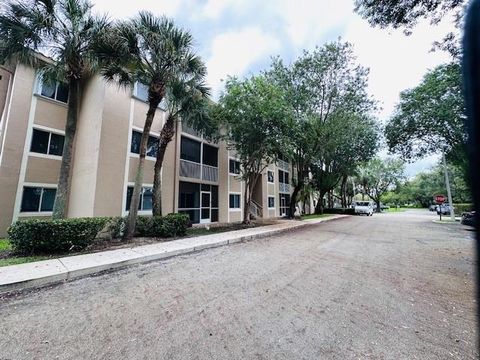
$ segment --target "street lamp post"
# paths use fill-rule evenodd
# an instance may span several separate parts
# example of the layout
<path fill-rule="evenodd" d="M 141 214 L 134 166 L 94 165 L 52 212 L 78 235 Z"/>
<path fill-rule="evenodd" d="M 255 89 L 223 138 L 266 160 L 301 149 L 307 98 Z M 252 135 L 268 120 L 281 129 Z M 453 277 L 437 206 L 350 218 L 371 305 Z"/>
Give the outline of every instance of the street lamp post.
<path fill-rule="evenodd" d="M 447 166 L 444 149 L 442 147 L 442 158 L 445 176 L 445 180 L 447 191 L 448 200 L 450 208 L 450 212 L 451 220 L 455 222 L 455 217 L 452 199 L 450 184 Z"/>

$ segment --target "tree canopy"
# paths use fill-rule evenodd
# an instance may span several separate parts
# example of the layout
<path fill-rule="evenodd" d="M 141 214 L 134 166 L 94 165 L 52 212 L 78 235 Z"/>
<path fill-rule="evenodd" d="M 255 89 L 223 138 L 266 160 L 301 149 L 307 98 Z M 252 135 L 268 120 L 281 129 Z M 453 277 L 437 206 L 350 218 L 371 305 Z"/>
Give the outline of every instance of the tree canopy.
<path fill-rule="evenodd" d="M 422 81 L 417 87 L 402 92 L 400 96 L 400 102 L 397 106 L 394 114 L 385 127 L 385 135 L 390 152 L 399 153 L 406 160 L 420 158 L 426 155 L 440 152 L 443 147 L 449 159 L 454 163 L 464 168 L 466 174 L 466 158 L 465 147 L 467 136 L 465 124 L 466 119 L 460 66 L 454 63 L 439 66 L 426 74 Z"/>
<path fill-rule="evenodd" d="M 373 117 L 376 104 L 366 92 L 368 81 L 368 69 L 357 64 L 351 44 L 336 41 L 317 48 L 311 52 L 306 51 L 290 65 L 285 65 L 280 58 L 274 59 L 272 66 L 267 72 L 267 76 L 285 91 L 288 105 L 291 109 L 292 116 L 288 129 L 290 141 L 285 146 L 283 152 L 292 163 L 294 171 L 293 182 L 294 188 L 291 199 L 290 213 L 293 214 L 297 199 L 297 194 L 301 192 L 302 188 L 310 184 L 319 192 L 318 211 L 322 211 L 321 205 L 324 194 L 333 189 L 343 176 L 347 176 L 353 173 L 358 162 L 369 160 L 374 155 L 378 142 L 378 128 Z"/>
<path fill-rule="evenodd" d="M 375 202 L 377 207 L 377 211 L 380 212 L 380 203 L 383 195 L 392 190 L 395 185 L 403 180 L 404 165 L 401 160 L 391 158 L 383 159 L 377 157 L 372 159 L 360 167 L 359 174 L 360 172 L 360 178 L 358 182 L 361 186 L 361 190 Z"/>
<path fill-rule="evenodd" d="M 274 163 L 282 152 L 288 137 L 288 129 L 291 114 L 285 98 L 283 89 L 270 82 L 265 76 L 259 75 L 243 80 L 235 78 L 229 78 L 226 82 L 225 91 L 220 98 L 216 112 L 216 117 L 220 125 L 224 129 L 225 133 L 223 137 L 229 147 L 235 151 L 241 163 L 241 169 L 240 178 L 245 181 L 244 204 L 244 222 L 250 222 L 250 205 L 254 188 L 261 174 L 270 163 Z"/>

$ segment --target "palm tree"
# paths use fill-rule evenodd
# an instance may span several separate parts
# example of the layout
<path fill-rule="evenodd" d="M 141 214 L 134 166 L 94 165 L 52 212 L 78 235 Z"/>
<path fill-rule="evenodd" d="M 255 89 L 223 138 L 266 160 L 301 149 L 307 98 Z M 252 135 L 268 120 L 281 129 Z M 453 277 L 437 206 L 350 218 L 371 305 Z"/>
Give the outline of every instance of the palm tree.
<path fill-rule="evenodd" d="M 166 150 L 168 144 L 172 139 L 175 133 L 175 123 L 181 119 L 182 123 L 190 126 L 196 130 L 198 130 L 207 135 L 213 134 L 214 129 L 210 115 L 210 102 L 209 98 L 210 90 L 204 83 L 204 79 L 206 72 L 204 67 L 199 67 L 196 74 L 188 79 L 181 78 L 172 82 L 167 89 L 165 97 L 165 102 L 168 114 L 167 119 L 160 134 L 160 138 L 154 170 L 153 197 L 153 206 L 152 211 L 154 216 L 162 216 L 161 195 L 161 171 Z"/>
<path fill-rule="evenodd" d="M 141 139 L 139 160 L 124 239 L 127 240 L 133 237 L 135 229 L 141 190 L 146 152 L 150 130 L 157 108 L 174 82 L 181 78 L 186 80 L 197 77 L 200 73 L 205 72 L 205 67 L 202 61 L 193 51 L 193 37 L 189 32 L 176 27 L 172 20 L 162 17 L 156 17 L 152 13 L 143 11 L 139 13 L 136 17 L 125 22 L 118 23 L 114 30 L 105 36 L 98 53 L 101 59 L 109 63 L 102 71 L 104 77 L 109 80 L 118 82 L 124 86 L 131 86 L 136 83 L 140 83 L 148 87 L 148 109 Z M 168 143 L 167 139 L 171 132 L 168 127 L 172 124 L 167 122 L 161 132 L 160 143 Z"/>
<path fill-rule="evenodd" d="M 106 17 L 95 16 L 91 13 L 92 5 L 88 0 L 38 0 L 34 1 L 11 1 L 6 4 L 0 16 L 0 37 L 3 41 L 3 45 L 0 49 L 0 63 L 17 61 L 36 67 L 39 71 L 44 82 L 64 81 L 69 90 L 69 94 L 64 146 L 59 178 L 53 212 L 53 218 L 64 218 L 67 214 L 67 206 L 70 184 L 70 169 L 72 164 L 73 150 L 79 111 L 80 100 L 87 80 L 93 76 L 98 70 L 98 60 L 92 50 L 98 36 L 108 28 L 109 23 Z M 44 61 L 35 52 L 40 52 L 51 58 L 53 62 Z"/>

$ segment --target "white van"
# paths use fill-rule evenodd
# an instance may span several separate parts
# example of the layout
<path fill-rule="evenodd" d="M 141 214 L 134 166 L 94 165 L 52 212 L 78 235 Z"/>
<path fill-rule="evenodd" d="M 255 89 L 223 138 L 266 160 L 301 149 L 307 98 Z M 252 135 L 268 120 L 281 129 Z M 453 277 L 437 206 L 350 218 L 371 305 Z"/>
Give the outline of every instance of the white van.
<path fill-rule="evenodd" d="M 355 214 L 365 214 L 368 216 L 372 216 L 373 214 L 373 207 L 372 202 L 368 201 L 356 201 L 354 204 L 354 210 Z"/>

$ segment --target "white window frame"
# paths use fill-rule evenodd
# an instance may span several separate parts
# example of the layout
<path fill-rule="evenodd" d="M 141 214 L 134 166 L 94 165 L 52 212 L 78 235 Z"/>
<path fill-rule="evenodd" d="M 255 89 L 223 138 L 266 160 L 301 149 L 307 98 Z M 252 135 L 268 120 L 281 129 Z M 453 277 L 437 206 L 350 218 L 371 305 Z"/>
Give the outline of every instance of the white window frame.
<path fill-rule="evenodd" d="M 132 91 L 132 97 L 138 100 L 144 102 L 142 103 L 148 104 L 148 92 L 147 94 L 147 98 L 145 99 L 144 99 L 138 95 L 138 86 L 139 82 L 137 80 L 134 84 Z M 165 99 L 162 99 L 158 106 L 158 109 L 165 111 L 166 111 Z M 143 85 L 146 86 L 147 88 L 147 85 Z"/>
<path fill-rule="evenodd" d="M 269 210 L 275 210 L 276 208 L 275 196 L 273 195 L 268 195 L 267 200 L 267 205 Z M 272 207 L 268 206 L 270 205 L 269 203 L 269 199 L 272 198 L 273 198 L 274 206 Z"/>
<path fill-rule="evenodd" d="M 229 211 L 234 212 L 239 212 L 241 211 L 243 207 L 242 206 L 242 197 L 240 192 L 229 192 L 228 203 Z M 230 205 L 230 195 L 238 195 L 239 197 L 239 207 L 237 208 L 231 208 Z"/>
<path fill-rule="evenodd" d="M 60 81 L 55 81 L 55 89 L 54 98 L 52 98 L 42 95 L 42 93 L 44 82 L 40 73 L 38 73 L 37 76 L 37 84 L 35 94 L 37 96 L 48 101 L 51 101 L 55 103 L 60 104 L 64 106 L 68 106 L 68 101 L 70 97 L 69 93 L 68 96 L 67 102 L 62 102 L 64 101 L 57 100 L 58 87 L 60 83 Z"/>
<path fill-rule="evenodd" d="M 271 170 L 267 169 L 267 183 L 272 184 L 276 183 L 275 182 L 275 174 L 274 170 Z M 273 175 L 273 181 L 269 181 L 268 174 L 268 173 L 272 173 Z"/>
<path fill-rule="evenodd" d="M 53 211 L 41 211 L 40 212 L 43 195 L 43 189 L 53 189 L 57 190 L 57 184 L 43 183 L 36 183 L 24 182 L 22 188 L 22 195 L 20 201 L 20 205 L 19 209 L 18 217 L 33 217 L 44 216 L 48 217 L 53 215 Z M 25 186 L 26 187 L 31 187 L 42 188 L 42 192 L 40 196 L 39 207 L 39 211 L 35 211 L 23 212 L 21 210 L 21 205 L 23 201 L 23 195 Z"/>
<path fill-rule="evenodd" d="M 135 183 L 130 181 L 127 185 L 124 195 L 125 201 L 125 206 L 126 204 L 126 197 L 128 192 L 128 188 L 130 187 L 134 187 Z M 149 210 L 138 210 L 138 215 L 152 215 L 152 211 L 151 209 Z M 146 183 L 142 184 L 142 189 L 141 194 L 143 194 L 145 188 L 151 188 L 153 193 L 153 184 L 144 184 Z M 129 214 L 129 210 L 126 210 L 123 206 L 122 213 L 123 211 L 123 216 L 127 216 Z M 140 208 L 144 207 L 143 206 L 143 195 L 141 198 L 141 204 Z"/>
<path fill-rule="evenodd" d="M 237 158 L 229 157 L 228 166 L 229 175 L 236 176 L 236 177 L 240 177 L 241 173 L 241 164 L 239 160 Z M 236 173 L 231 173 L 230 170 L 230 161 L 234 161 L 239 163 L 239 168 L 240 172 L 238 174 Z"/>
<path fill-rule="evenodd" d="M 32 128 L 38 130 L 46 132 L 50 133 L 49 134 L 49 139 L 47 147 L 47 151 L 48 151 L 50 147 L 51 138 L 52 132 L 53 134 L 62 135 L 65 139 L 65 131 L 60 130 L 40 125 L 34 124 Z M 32 131 L 32 135 L 30 140 L 28 156 L 57 160 L 62 160 L 62 156 L 58 155 L 40 153 L 31 151 L 31 147 L 33 139 L 33 129 Z"/>
<path fill-rule="evenodd" d="M 139 158 L 139 154 L 131 152 L 131 148 L 133 136 L 132 137 L 132 133 L 130 136 L 129 153 L 131 157 L 135 158 Z M 139 132 L 139 133 L 143 134 L 143 129 L 137 126 L 132 126 L 131 131 L 133 134 L 133 131 Z M 150 131 L 149 136 L 154 137 L 160 140 L 160 133 L 152 131 Z M 146 154 L 145 159 L 151 161 L 156 161 L 156 157 L 153 157 Z"/>

